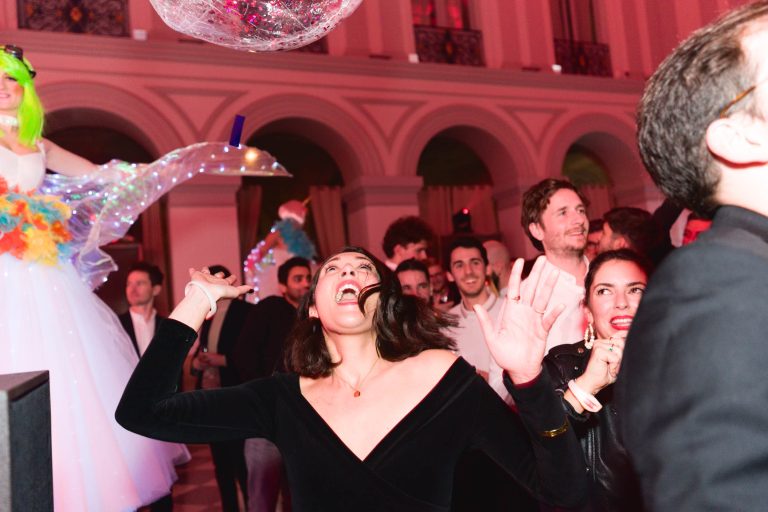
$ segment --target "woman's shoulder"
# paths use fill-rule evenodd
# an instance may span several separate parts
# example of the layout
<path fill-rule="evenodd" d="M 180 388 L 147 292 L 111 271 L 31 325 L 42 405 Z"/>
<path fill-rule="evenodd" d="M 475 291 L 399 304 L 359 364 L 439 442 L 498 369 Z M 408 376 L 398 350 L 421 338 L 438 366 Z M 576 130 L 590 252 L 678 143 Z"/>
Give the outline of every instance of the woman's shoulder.
<path fill-rule="evenodd" d="M 456 363 L 459 358 L 456 354 L 448 350 L 442 349 L 427 349 L 405 360 L 404 363 L 414 367 L 425 373 L 431 373 L 443 375 Z"/>
<path fill-rule="evenodd" d="M 458 383 L 477 375 L 474 369 L 470 364 L 452 352 L 444 349 L 429 349 L 398 363 L 400 373 L 404 381 L 426 385 L 435 386 L 440 383 L 452 382 Z"/>

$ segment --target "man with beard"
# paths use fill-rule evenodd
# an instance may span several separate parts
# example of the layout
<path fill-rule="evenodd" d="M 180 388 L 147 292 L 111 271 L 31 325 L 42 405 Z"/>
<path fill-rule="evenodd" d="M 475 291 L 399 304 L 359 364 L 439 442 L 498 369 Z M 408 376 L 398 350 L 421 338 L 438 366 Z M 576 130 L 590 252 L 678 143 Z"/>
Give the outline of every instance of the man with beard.
<path fill-rule="evenodd" d="M 559 275 L 549 303 L 551 308 L 564 307 L 551 329 L 547 339 L 547 351 L 554 346 L 566 343 L 572 343 L 583 336 L 587 321 L 580 305 L 584 295 L 584 280 L 588 267 L 588 261 L 584 255 L 589 224 L 586 212 L 586 202 L 574 185 L 567 181 L 554 179 L 545 179 L 530 188 L 523 196 L 522 219 L 522 226 L 535 248 L 543 252 L 546 259 L 546 266 L 541 276 L 545 276 L 554 271 L 558 271 Z M 522 291 L 539 284 L 526 279 L 522 284 Z"/>

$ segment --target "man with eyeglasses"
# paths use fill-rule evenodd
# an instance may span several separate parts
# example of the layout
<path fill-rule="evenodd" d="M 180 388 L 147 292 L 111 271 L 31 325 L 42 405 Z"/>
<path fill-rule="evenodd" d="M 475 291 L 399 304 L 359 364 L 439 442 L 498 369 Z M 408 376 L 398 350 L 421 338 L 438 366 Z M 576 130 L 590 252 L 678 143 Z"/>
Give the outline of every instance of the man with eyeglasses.
<path fill-rule="evenodd" d="M 714 215 L 712 227 L 693 243 L 669 255 L 652 278 L 629 333 L 616 392 L 623 437 L 641 481 L 646 507 L 650 511 L 765 510 L 768 503 L 768 380 L 764 378 L 768 362 L 768 1 L 759 1 L 740 8 L 693 34 L 668 57 L 649 81 L 637 115 L 640 153 L 655 182 L 670 199 L 700 214 Z"/>

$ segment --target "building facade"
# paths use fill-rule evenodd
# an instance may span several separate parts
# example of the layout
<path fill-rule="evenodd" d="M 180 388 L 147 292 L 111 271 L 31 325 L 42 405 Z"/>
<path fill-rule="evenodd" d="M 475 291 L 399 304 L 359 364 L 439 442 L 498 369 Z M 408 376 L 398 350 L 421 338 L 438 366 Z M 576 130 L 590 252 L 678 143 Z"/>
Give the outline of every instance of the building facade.
<path fill-rule="evenodd" d="M 38 71 L 37 88 L 50 116 L 62 113 L 55 126 L 102 126 L 130 137 L 155 157 L 182 146 L 205 140 L 228 140 L 234 115 L 245 115 L 244 141 L 272 127 L 310 140 L 331 156 L 340 173 L 347 242 L 381 252 L 381 240 L 388 223 L 404 214 L 420 214 L 418 196 L 425 184 L 418 165 L 425 148 L 435 137 L 446 136 L 463 144 L 481 160 L 491 180 L 499 234 L 516 255 L 529 256 L 534 252 L 519 225 L 521 194 L 530 185 L 546 177 L 562 176 L 567 155 L 576 147 L 591 154 L 603 167 L 612 204 L 654 208 L 662 198 L 643 169 L 636 149 L 634 114 L 645 80 L 680 38 L 741 1 L 699 0 L 617 2 L 613 0 L 364 0 L 360 7 L 323 40 L 320 52 L 246 53 L 198 42 L 168 29 L 146 0 L 124 0 L 123 37 L 23 28 L 34 11 L 35 0 L 5 1 L 0 9 L 0 40 L 21 46 Z M 240 268 L 237 193 L 241 179 L 200 176 L 170 192 L 165 210 L 173 292 L 178 299 L 189 267 L 216 262 Z"/>

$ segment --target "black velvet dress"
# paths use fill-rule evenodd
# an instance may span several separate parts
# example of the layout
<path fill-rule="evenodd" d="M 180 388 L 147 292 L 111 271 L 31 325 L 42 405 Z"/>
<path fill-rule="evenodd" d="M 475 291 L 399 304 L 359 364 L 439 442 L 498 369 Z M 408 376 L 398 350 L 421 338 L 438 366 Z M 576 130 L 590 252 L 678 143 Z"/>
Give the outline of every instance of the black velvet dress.
<path fill-rule="evenodd" d="M 458 359 L 425 398 L 388 433 L 363 461 L 355 456 L 301 395 L 297 374 L 282 374 L 227 388 L 176 393 L 176 383 L 185 356 L 195 337 L 194 330 L 172 319 L 164 323 L 133 374 L 115 414 L 119 423 L 129 430 L 153 438 L 169 441 L 197 443 L 263 436 L 279 446 L 290 481 L 293 511 L 374 511 L 425 512 L 449 510 L 455 464 L 465 451 L 479 448 L 543 501 L 572 507 L 586 501 L 587 484 L 580 446 L 571 431 L 550 439 L 538 434 L 564 425 L 564 411 L 545 373 L 531 386 L 519 390 L 509 384 L 521 416 L 512 412 L 463 359 Z"/>

